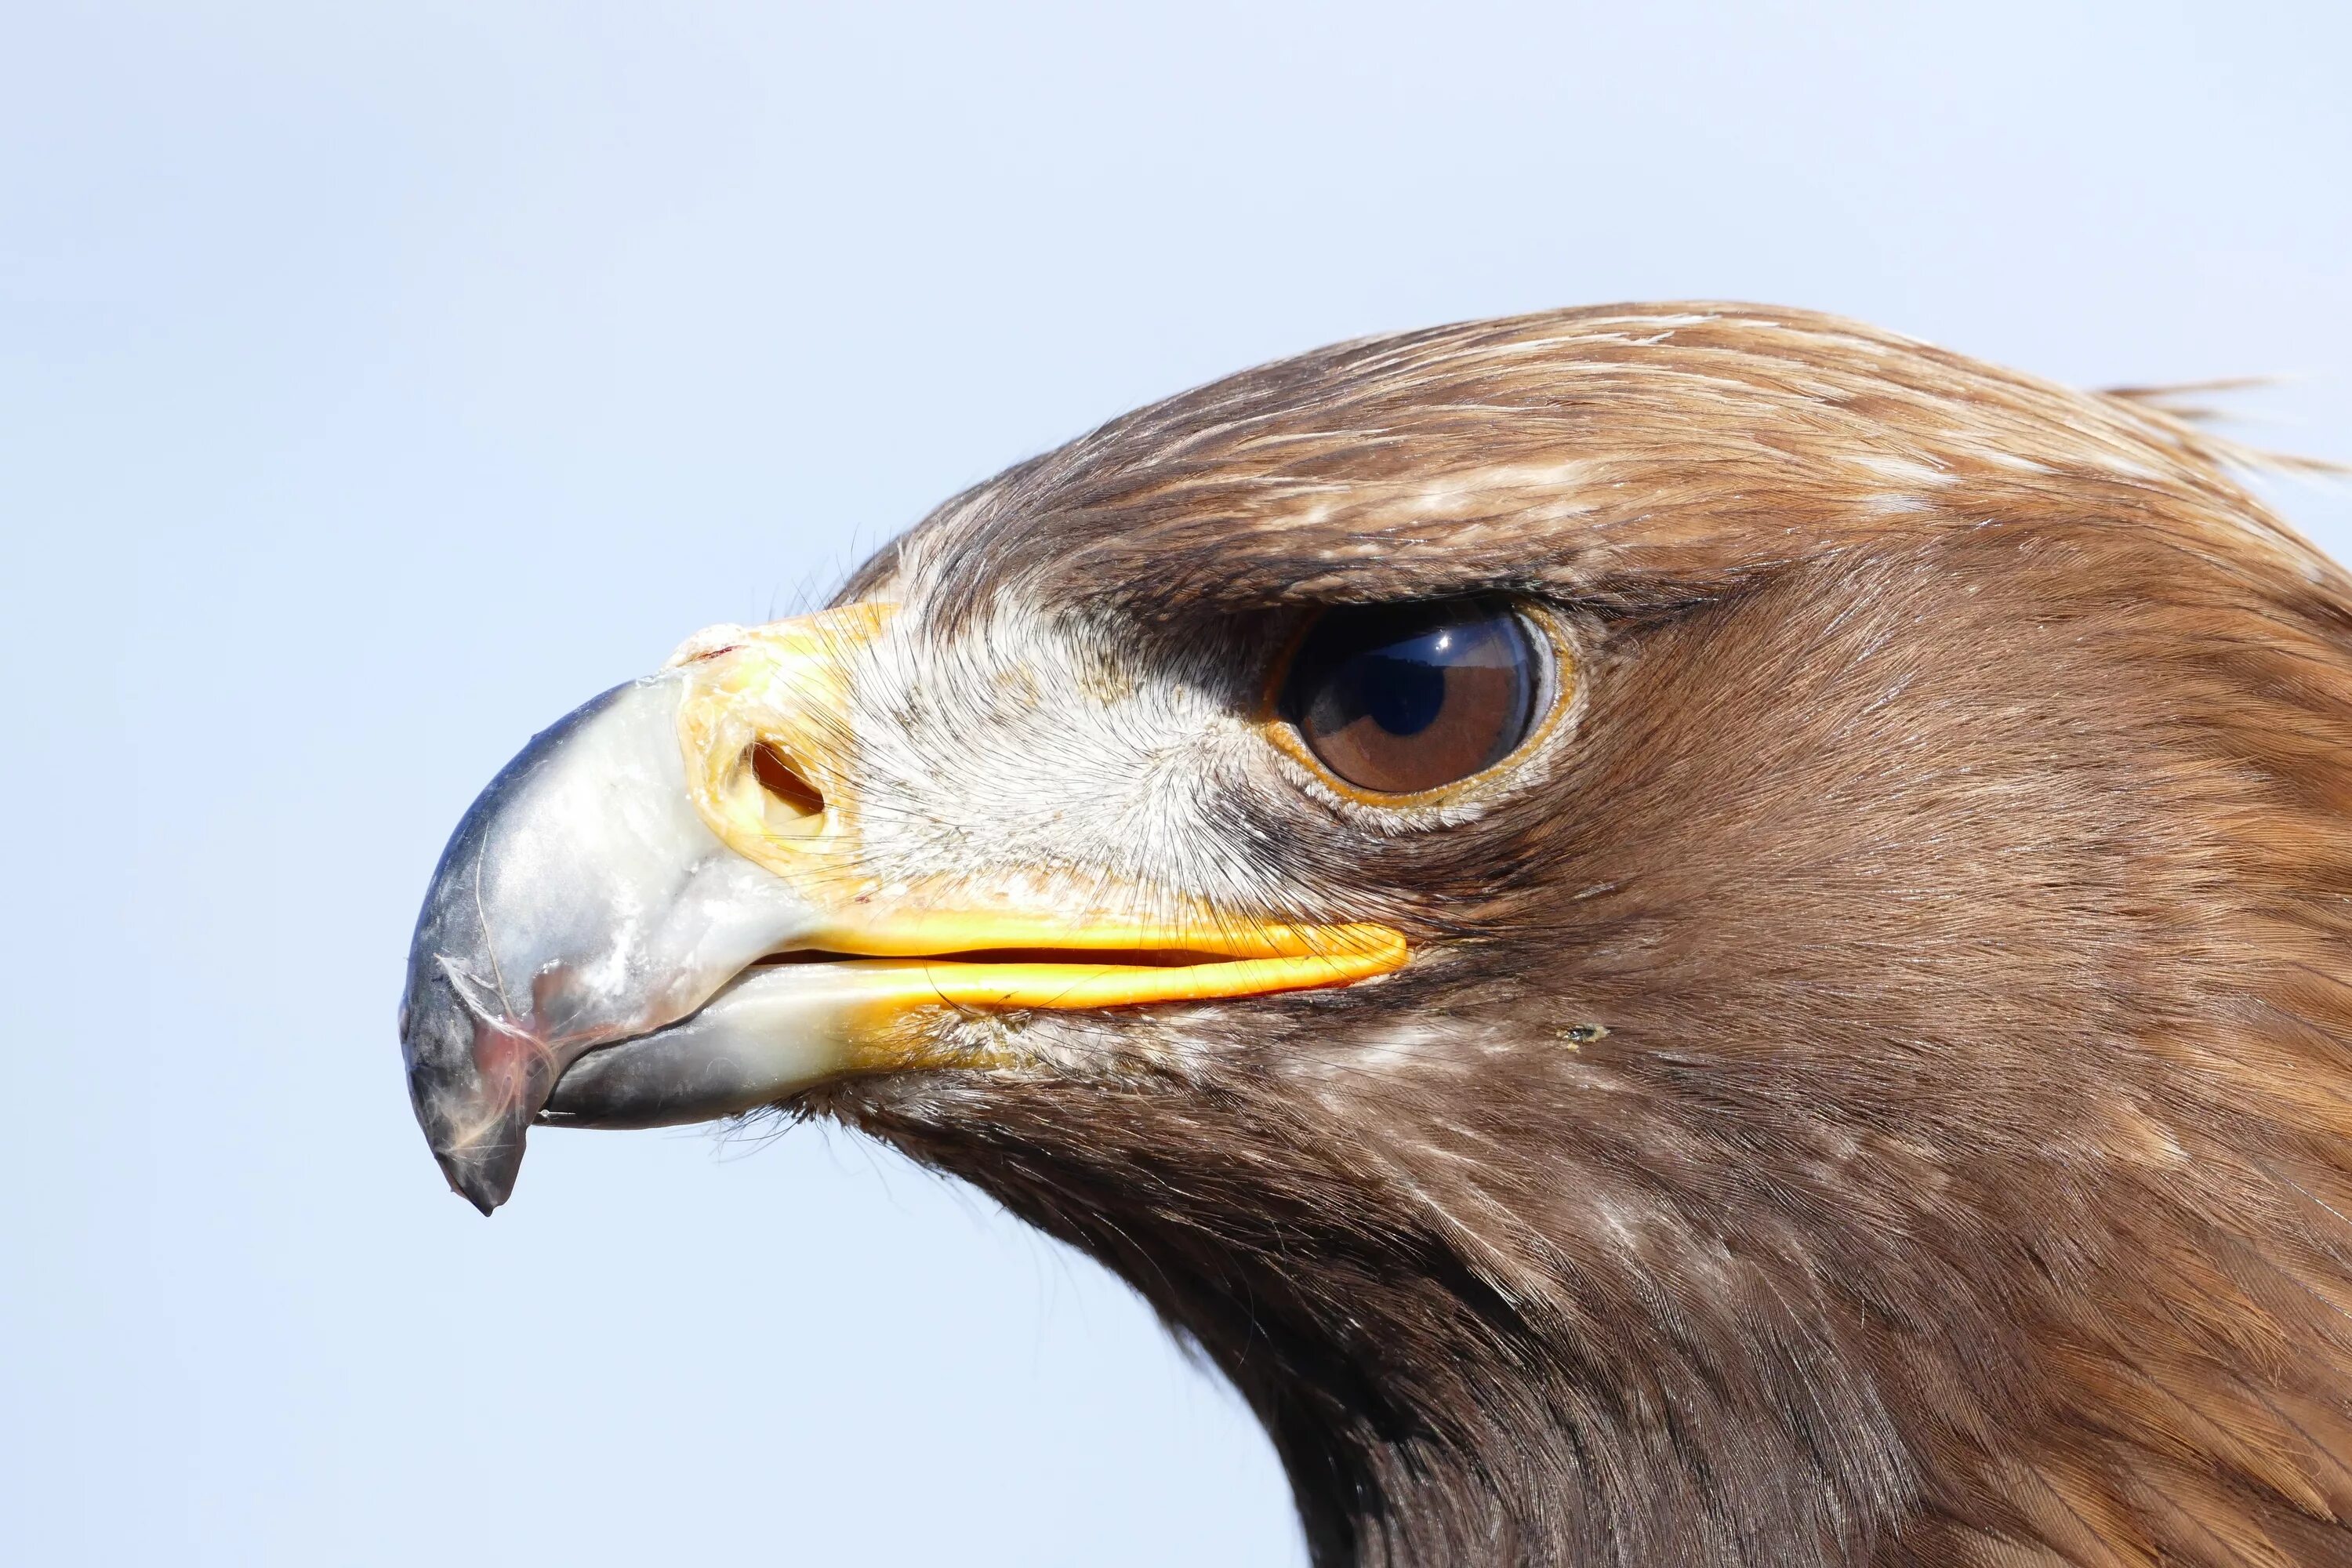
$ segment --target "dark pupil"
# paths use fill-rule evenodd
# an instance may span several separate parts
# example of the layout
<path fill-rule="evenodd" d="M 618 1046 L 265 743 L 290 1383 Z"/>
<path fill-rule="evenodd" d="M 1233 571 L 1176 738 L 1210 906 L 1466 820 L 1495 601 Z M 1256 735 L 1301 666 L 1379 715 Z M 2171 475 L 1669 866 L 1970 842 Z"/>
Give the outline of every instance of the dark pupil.
<path fill-rule="evenodd" d="M 1439 715 L 1444 700 L 1446 683 L 1440 634 L 1431 634 L 1362 655 L 1343 668 L 1361 708 L 1383 731 L 1397 736 L 1414 735 L 1426 729 Z"/>
<path fill-rule="evenodd" d="M 1536 650 L 1522 618 L 1507 605 L 1479 599 L 1416 605 L 1335 608 L 1322 616 L 1297 652 L 1283 691 L 1282 710 L 1319 760 L 1342 778 L 1367 790 L 1401 795 L 1433 788 L 1490 767 L 1515 749 L 1529 731 L 1539 680 Z"/>

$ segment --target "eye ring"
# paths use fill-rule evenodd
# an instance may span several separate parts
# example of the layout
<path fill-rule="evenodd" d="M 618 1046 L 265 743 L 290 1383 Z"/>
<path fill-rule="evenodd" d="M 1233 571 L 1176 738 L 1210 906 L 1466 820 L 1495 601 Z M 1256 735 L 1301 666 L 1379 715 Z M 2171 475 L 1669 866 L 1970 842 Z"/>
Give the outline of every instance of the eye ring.
<path fill-rule="evenodd" d="M 1540 605 L 1496 593 L 1438 599 L 1328 607 L 1305 621 L 1268 675 L 1263 725 L 1276 744 L 1345 799 L 1390 808 L 1423 805 L 1454 798 L 1496 774 L 1549 734 L 1568 705 L 1572 663 L 1558 621 Z"/>

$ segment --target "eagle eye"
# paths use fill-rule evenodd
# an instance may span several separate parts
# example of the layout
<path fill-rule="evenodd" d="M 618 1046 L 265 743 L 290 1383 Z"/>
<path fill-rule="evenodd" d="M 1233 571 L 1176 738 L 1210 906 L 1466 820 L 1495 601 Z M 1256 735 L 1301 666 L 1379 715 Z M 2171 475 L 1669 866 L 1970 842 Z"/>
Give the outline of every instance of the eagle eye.
<path fill-rule="evenodd" d="M 1518 748 L 1535 726 L 1547 670 L 1537 635 L 1511 605 L 1489 597 L 1394 605 L 1333 607 L 1316 620 L 1294 653 L 1281 684 L 1277 714 L 1295 728 L 1308 752 L 1339 779 L 1364 791 L 1384 795 L 1414 795 L 1454 783 L 1495 765 Z"/>

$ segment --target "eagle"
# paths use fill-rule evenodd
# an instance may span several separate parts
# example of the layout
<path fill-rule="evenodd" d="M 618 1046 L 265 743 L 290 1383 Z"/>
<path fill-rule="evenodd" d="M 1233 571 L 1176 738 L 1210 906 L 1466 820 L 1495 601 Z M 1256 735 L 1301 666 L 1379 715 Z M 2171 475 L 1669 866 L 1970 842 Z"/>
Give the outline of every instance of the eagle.
<path fill-rule="evenodd" d="M 717 626 L 534 738 L 466 814 L 433 877 L 411 951 L 399 1026 L 414 1108 L 449 1184 L 486 1212 L 509 1197 L 530 1127 L 655 1127 L 753 1115 L 831 1119 L 963 1181 L 1117 1273 L 1239 1391 L 1273 1439 L 1317 1565 L 2210 1565 L 2352 1562 L 2352 580 L 2232 480 L 2247 454 L 2151 393 L 2084 394 L 1841 318 L 1692 302 L 1572 310 L 1356 341 L 1253 369 L 1131 413 L 955 497 L 854 573 L 827 608 L 769 626 Z"/>

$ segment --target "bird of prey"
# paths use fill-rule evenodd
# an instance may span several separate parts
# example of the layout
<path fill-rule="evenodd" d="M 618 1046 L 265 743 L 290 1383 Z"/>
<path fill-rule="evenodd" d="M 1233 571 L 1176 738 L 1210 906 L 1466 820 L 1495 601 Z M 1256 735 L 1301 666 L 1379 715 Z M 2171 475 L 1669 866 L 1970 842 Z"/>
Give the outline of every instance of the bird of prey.
<path fill-rule="evenodd" d="M 1273 1437 L 1318 1564 L 2071 1565 L 2352 1563 L 2352 581 L 2227 477 L 2242 454 L 2147 395 L 2084 395 L 1837 318 L 1694 303 L 1570 310 L 1350 342 L 1249 371 L 1133 413 L 949 500 L 805 617 L 697 633 L 661 670 L 599 697 L 533 740 L 466 816 L 434 878 L 411 952 L 401 1029 L 415 1109 L 449 1183 L 487 1212 L 509 1194 L 529 1127 L 669 1125 L 761 1111 L 835 1119 L 964 1181 L 1119 1274 L 1237 1387 Z"/>

